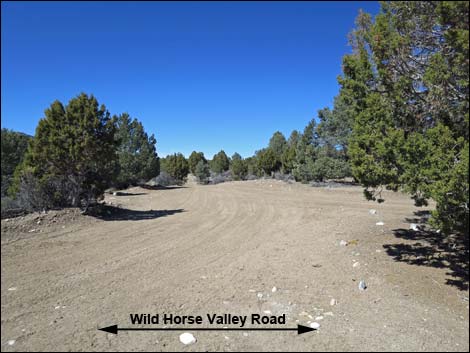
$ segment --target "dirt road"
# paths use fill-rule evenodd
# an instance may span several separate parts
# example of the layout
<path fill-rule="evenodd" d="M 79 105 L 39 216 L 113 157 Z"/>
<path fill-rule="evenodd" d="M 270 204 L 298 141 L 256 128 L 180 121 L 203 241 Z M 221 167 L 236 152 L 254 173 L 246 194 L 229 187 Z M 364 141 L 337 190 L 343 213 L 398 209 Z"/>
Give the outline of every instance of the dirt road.
<path fill-rule="evenodd" d="M 438 243 L 422 239 L 421 232 L 408 231 L 410 219 L 417 210 L 405 195 L 386 193 L 386 203 L 379 205 L 365 201 L 360 188 L 318 188 L 273 181 L 248 181 L 206 186 L 193 185 L 163 190 L 130 189 L 120 196 L 107 196 L 106 202 L 122 205 L 123 211 L 96 218 L 75 213 L 26 216 L 22 219 L 2 220 L 1 271 L 1 351 L 41 350 L 58 351 L 78 350 L 107 351 L 303 351 L 330 350 L 365 351 L 376 350 L 461 351 L 469 349 L 468 262 L 446 252 L 434 253 Z M 287 314 L 289 328 L 315 321 L 322 325 L 318 331 L 298 336 L 291 332 L 193 332 L 198 342 L 186 347 L 178 341 L 179 332 L 121 332 L 116 336 L 96 330 L 111 324 L 130 327 L 129 313 L 167 313 L 193 315 L 212 313 L 247 315 L 266 312 L 276 315 Z M 365 292 L 358 289 L 360 279 L 368 284 Z M 341 240 L 352 241 L 346 246 L 339 245 Z M 371 208 L 377 209 L 376 215 L 368 213 Z"/>

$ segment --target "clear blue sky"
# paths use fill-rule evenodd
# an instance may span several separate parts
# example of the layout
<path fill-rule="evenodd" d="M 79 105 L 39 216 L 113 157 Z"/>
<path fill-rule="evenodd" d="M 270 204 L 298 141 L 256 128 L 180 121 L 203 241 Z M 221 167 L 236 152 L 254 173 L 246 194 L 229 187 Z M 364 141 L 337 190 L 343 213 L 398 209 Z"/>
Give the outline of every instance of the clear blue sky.
<path fill-rule="evenodd" d="M 81 92 L 92 93 L 114 114 L 126 112 L 142 121 L 146 130 L 156 136 L 159 156 L 182 151 L 187 157 L 192 150 L 203 151 L 208 159 L 222 148 L 230 155 L 237 151 L 246 158 L 267 144 L 271 135 L 277 130 L 288 136 L 293 129 L 302 129 L 321 107 L 330 105 L 339 88 L 336 79 L 341 71 L 341 57 L 352 50 L 347 46 L 347 35 L 360 8 L 376 14 L 380 5 L 374 2 L 88 2 L 1 2 L 1 111 L 2 127 L 32 134 L 45 109 L 57 98 L 64 103 Z"/>

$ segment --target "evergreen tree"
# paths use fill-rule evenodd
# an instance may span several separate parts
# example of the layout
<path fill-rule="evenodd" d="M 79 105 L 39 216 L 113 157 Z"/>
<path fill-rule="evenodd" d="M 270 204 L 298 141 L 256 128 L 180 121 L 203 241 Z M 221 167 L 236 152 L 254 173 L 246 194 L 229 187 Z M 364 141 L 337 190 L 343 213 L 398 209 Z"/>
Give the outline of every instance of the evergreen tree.
<path fill-rule="evenodd" d="M 30 141 L 32 137 L 28 135 L 3 128 L 1 130 L 1 193 L 2 197 L 5 196 L 14 174 L 14 172 L 18 165 L 22 162 Z"/>
<path fill-rule="evenodd" d="M 199 183 L 203 184 L 207 184 L 209 176 L 210 176 L 210 170 L 208 164 L 205 160 L 200 159 L 197 164 L 195 168 L 195 170 L 193 174 L 198 178 Z"/>
<path fill-rule="evenodd" d="M 277 170 L 279 163 L 276 158 L 276 156 L 273 150 L 269 148 L 266 148 L 256 152 L 256 156 L 259 170 L 260 170 L 266 175 L 271 175 L 271 173 Z"/>
<path fill-rule="evenodd" d="M 319 145 L 316 132 L 316 124 L 314 119 L 312 119 L 305 128 L 303 133 L 298 140 L 295 153 L 295 162 L 293 163 L 293 167 L 292 172 L 297 181 L 306 182 L 312 180 L 312 174 L 313 164 L 316 158 L 316 150 Z"/>
<path fill-rule="evenodd" d="M 234 153 L 234 154 L 231 159 L 232 160 L 231 167 L 231 173 L 234 180 L 242 180 L 246 177 L 248 170 L 247 164 L 245 162 L 242 157 L 238 153 Z"/>
<path fill-rule="evenodd" d="M 189 157 L 188 161 L 189 165 L 190 172 L 195 175 L 196 173 L 196 167 L 199 162 L 199 161 L 203 161 L 204 163 L 208 163 L 207 162 L 204 156 L 203 152 L 199 152 L 193 151 Z"/>
<path fill-rule="evenodd" d="M 180 183 L 185 181 L 189 172 L 189 166 L 188 162 L 184 156 L 180 153 L 176 153 L 168 156 L 162 161 L 162 170 L 169 174 L 169 175 L 175 179 Z"/>
<path fill-rule="evenodd" d="M 20 191 L 22 179 L 31 174 L 37 181 L 37 187 L 45 190 L 34 190 L 43 193 L 47 188 L 47 194 L 50 198 L 50 206 L 88 206 L 89 202 L 100 197 L 105 189 L 114 178 L 117 169 L 116 144 L 114 137 L 115 127 L 109 114 L 104 105 L 99 106 L 98 102 L 95 97 L 83 93 L 69 101 L 68 105 L 64 107 L 59 101 L 55 101 L 45 112 L 45 117 L 39 121 L 34 138 L 31 143 L 23 161 L 15 173 L 15 181 L 11 192 Z"/>
<path fill-rule="evenodd" d="M 340 96 L 349 107 L 348 112 L 353 118 L 353 129 L 349 146 L 349 152 L 353 175 L 366 187 L 365 194 L 370 199 L 380 199 L 380 187 L 410 192 L 417 205 L 425 205 L 430 198 L 438 202 L 431 222 L 445 233 L 462 232 L 468 236 L 469 210 L 468 163 L 469 145 L 468 38 L 469 23 L 468 2 L 458 1 L 423 2 L 404 2 L 392 1 L 382 3 L 382 9 L 373 22 L 369 15 L 361 13 L 358 17 L 355 30 L 352 35 L 353 54 L 345 56 L 343 60 L 343 74 L 339 81 L 341 86 Z"/>
<path fill-rule="evenodd" d="M 119 172 L 117 178 L 117 185 L 124 188 L 130 185 L 135 185 L 141 181 L 146 181 L 159 174 L 159 160 L 157 155 L 155 146 L 156 142 L 155 138 L 153 134 L 149 137 L 145 131 L 142 124 L 136 119 L 131 120 L 130 116 L 126 112 L 115 118 L 116 126 L 116 133 L 115 137 L 118 144 L 118 152 Z"/>
<path fill-rule="evenodd" d="M 274 133 L 269 142 L 268 148 L 269 148 L 273 151 L 277 161 L 280 167 L 281 158 L 283 154 L 287 147 L 287 142 L 284 136 L 281 132 L 278 131 Z"/>
<path fill-rule="evenodd" d="M 229 158 L 227 156 L 223 150 L 222 150 L 216 154 L 213 158 L 211 162 L 211 170 L 215 173 L 221 173 L 225 171 L 229 170 L 230 164 Z"/>

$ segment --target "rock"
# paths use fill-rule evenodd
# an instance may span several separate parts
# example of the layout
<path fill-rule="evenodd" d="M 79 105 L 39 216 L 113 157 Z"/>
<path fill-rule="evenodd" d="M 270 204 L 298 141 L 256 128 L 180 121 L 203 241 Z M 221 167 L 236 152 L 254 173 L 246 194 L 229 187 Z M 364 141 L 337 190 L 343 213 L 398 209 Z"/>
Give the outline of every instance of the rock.
<path fill-rule="evenodd" d="M 363 291 L 364 290 L 368 287 L 367 286 L 364 280 L 361 280 L 359 283 L 358 288 Z"/>
<path fill-rule="evenodd" d="M 258 300 L 259 298 L 260 300 L 263 296 L 263 294 L 261 293 L 257 293 Z"/>
<path fill-rule="evenodd" d="M 361 264 L 359 262 L 355 262 L 353 265 L 353 268 L 355 268 L 359 266 Z"/>
<path fill-rule="evenodd" d="M 411 223 L 409 227 L 409 229 L 413 230 L 414 231 L 419 231 L 419 228 L 417 224 L 413 223 Z"/>
<path fill-rule="evenodd" d="M 243 335 L 244 337 L 248 337 L 249 334 L 246 332 L 244 332 Z"/>
<path fill-rule="evenodd" d="M 348 244 L 348 242 L 344 240 L 341 240 L 339 243 L 340 246 L 347 246 Z"/>
<path fill-rule="evenodd" d="M 334 316 L 333 312 L 325 312 L 324 315 L 327 316 Z"/>
<path fill-rule="evenodd" d="M 269 310 L 264 310 L 263 312 L 266 314 L 270 314 L 273 313 Z"/>
<path fill-rule="evenodd" d="M 318 329 L 320 328 L 320 324 L 316 322 L 312 322 L 311 324 L 310 322 L 310 327 L 314 329 Z"/>
<path fill-rule="evenodd" d="M 333 306 L 337 304 L 337 303 L 336 299 L 332 298 L 330 301 L 330 306 Z"/>
<path fill-rule="evenodd" d="M 381 222 L 377 222 L 376 225 L 379 226 L 383 226 L 384 224 L 384 222 L 380 221 Z"/>
<path fill-rule="evenodd" d="M 14 340 L 9 340 L 8 339 L 7 344 L 11 346 L 15 344 L 16 341 Z"/>
<path fill-rule="evenodd" d="M 274 286 L 272 289 L 272 293 L 275 293 L 277 290 L 278 289 Z"/>
<path fill-rule="evenodd" d="M 193 344 L 197 341 L 196 340 L 194 336 L 190 333 L 184 333 L 179 336 L 179 338 L 180 342 L 186 345 Z"/>
<path fill-rule="evenodd" d="M 11 287 L 7 289 L 9 290 L 7 291 L 13 291 L 17 290 L 17 287 Z"/>
<path fill-rule="evenodd" d="M 314 320 L 319 321 L 324 319 L 324 317 L 322 316 L 318 316 L 314 318 L 316 319 Z"/>
<path fill-rule="evenodd" d="M 370 209 L 369 212 L 369 214 L 374 215 L 378 212 L 374 209 Z"/>

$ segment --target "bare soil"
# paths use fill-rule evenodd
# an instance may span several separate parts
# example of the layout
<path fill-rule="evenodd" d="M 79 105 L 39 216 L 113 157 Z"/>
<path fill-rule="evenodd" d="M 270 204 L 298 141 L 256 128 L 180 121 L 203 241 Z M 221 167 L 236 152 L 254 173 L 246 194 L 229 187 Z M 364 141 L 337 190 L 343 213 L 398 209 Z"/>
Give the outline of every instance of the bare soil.
<path fill-rule="evenodd" d="M 395 193 L 385 193 L 386 202 L 379 205 L 365 200 L 359 187 L 318 188 L 275 181 L 248 181 L 206 186 L 192 185 L 157 190 L 130 188 L 119 196 L 106 195 L 106 202 L 112 205 L 98 216 L 86 216 L 74 209 L 33 214 L 1 222 L 1 350 L 6 351 L 323 351 L 469 351 L 468 255 L 458 239 L 443 239 L 436 234 L 409 230 L 410 223 L 420 223 L 426 215 L 425 210 L 416 208 L 407 196 Z M 180 332 L 121 332 L 116 336 L 96 330 L 111 324 L 130 327 L 129 313 L 169 313 L 185 315 L 205 315 L 209 313 L 248 315 L 266 311 L 276 315 L 287 314 L 289 327 L 316 321 L 322 325 L 318 331 L 300 335 L 290 332 L 193 332 L 198 342 L 185 347 L 178 339 Z M 357 286 L 363 279 L 368 288 L 361 292 Z M 340 246 L 341 239 L 349 242 L 347 246 Z"/>

